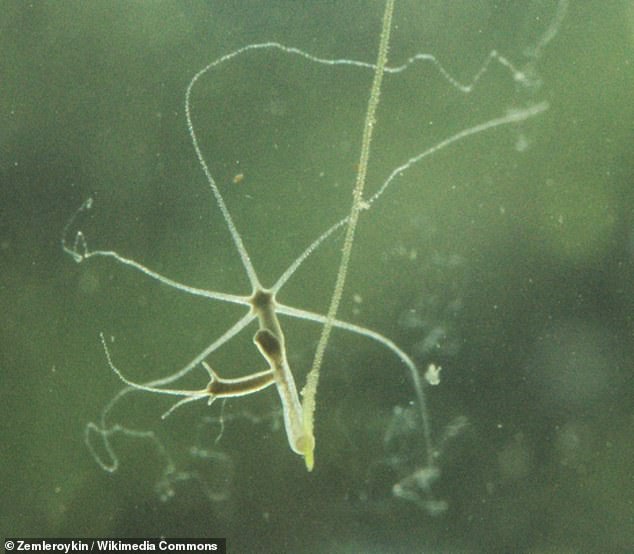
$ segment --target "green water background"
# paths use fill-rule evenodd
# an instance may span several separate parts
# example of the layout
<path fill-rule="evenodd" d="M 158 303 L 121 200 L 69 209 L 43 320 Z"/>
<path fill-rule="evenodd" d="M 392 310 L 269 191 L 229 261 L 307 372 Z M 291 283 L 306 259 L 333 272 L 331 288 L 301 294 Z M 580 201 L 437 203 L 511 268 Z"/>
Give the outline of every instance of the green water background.
<path fill-rule="evenodd" d="M 522 87 L 494 64 L 471 95 L 460 94 L 429 65 L 385 80 L 367 186 L 374 192 L 396 165 L 456 132 L 529 103 L 548 100 L 551 110 L 523 125 L 484 133 L 440 152 L 404 175 L 361 220 L 340 318 L 381 331 L 414 357 L 421 368 L 432 362 L 443 365 L 441 386 L 428 390 L 435 441 L 461 415 L 469 423 L 443 452 L 435 493 L 450 505 L 446 514 L 432 519 L 419 505 L 391 496 L 392 485 L 422 465 L 419 428 L 410 430 L 392 415 L 415 399 L 407 373 L 393 354 L 365 339 L 336 332 L 326 357 L 318 400 L 316 470 L 310 475 L 286 444 L 275 391 L 225 404 L 225 434 L 215 443 L 220 406 L 190 405 L 161 422 L 167 400 L 136 394 L 120 405 L 112 421 L 155 431 L 180 472 L 196 473 L 220 499 L 210 500 L 196 479 L 173 482 L 174 496 L 164 501 L 156 488 L 166 464 L 152 443 L 121 437 L 112 441 L 122 464 L 114 475 L 100 470 L 83 443 L 84 430 L 121 386 L 106 364 L 98 333 L 113 337 L 112 356 L 119 367 L 138 382 L 166 375 L 183 366 L 241 315 L 240 309 L 179 294 L 109 260 L 91 260 L 78 266 L 59 245 L 67 221 L 89 196 L 95 207 L 75 222 L 93 248 L 112 249 L 175 279 L 209 289 L 247 295 L 248 282 L 191 148 L 184 117 L 184 91 L 191 76 L 208 62 L 245 44 L 274 40 L 326 57 L 375 60 L 382 6 L 381 2 L 121 2 L 3 3 L 0 19 L 0 277 L 0 358 L 2 422 L 0 530 L 4 536 L 228 536 L 230 551 L 329 552 L 620 552 L 634 545 L 632 367 L 633 230 L 632 225 L 632 116 L 634 7 L 627 1 L 572 3 L 557 35 L 534 61 L 529 51 L 555 17 L 556 2 L 397 2 L 390 61 L 399 64 L 416 52 L 433 53 L 456 78 L 468 82 L 494 47 L 522 68 L 532 62 L 542 86 Z M 253 53 L 221 67 L 194 91 L 194 121 L 204 151 L 263 283 L 269 285 L 318 234 L 348 212 L 371 72 L 326 68 L 274 53 Z M 323 313 L 327 308 L 341 243 L 341 234 L 312 256 L 279 296 L 285 303 Z M 237 376 L 263 368 L 249 330 L 212 356 L 210 362 L 222 375 Z M 290 360 L 301 387 L 320 332 L 317 325 L 284 319 Z M 204 386 L 202 370 L 184 385 Z"/>

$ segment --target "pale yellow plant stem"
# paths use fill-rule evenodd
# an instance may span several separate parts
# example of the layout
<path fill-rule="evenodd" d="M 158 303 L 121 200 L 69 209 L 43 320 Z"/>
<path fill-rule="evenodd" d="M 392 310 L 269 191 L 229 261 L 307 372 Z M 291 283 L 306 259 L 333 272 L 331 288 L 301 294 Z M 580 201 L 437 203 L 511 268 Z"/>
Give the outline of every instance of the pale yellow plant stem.
<path fill-rule="evenodd" d="M 344 289 L 356 228 L 360 213 L 364 207 L 363 195 L 374 127 L 376 122 L 376 113 L 379 102 L 382 80 L 387 59 L 392 18 L 394 6 L 394 0 L 387 0 L 383 18 L 378 57 L 368 103 L 363 131 L 361 150 L 357 176 L 353 193 L 353 201 L 349 216 L 340 264 L 332 297 L 315 355 L 312 367 L 307 377 L 306 384 L 302 392 L 303 398 L 303 419 L 305 436 L 311 438 L 311 448 L 304 452 L 305 461 L 308 471 L 312 470 L 314 462 L 313 446 L 314 442 L 314 418 L 316 395 L 322 361 L 337 313 Z"/>

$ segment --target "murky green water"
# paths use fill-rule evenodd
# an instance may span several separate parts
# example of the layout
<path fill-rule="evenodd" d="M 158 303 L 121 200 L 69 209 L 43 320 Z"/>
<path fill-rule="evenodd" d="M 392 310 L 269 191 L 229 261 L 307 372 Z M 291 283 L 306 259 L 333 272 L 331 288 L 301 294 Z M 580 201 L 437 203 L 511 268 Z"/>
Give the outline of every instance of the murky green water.
<path fill-rule="evenodd" d="M 4 3 L 0 17 L 0 196 L 2 435 L 0 528 L 6 536 L 227 536 L 230 552 L 623 552 L 633 545 L 632 320 L 634 233 L 632 229 L 632 116 L 634 9 L 629 1 L 572 3 L 557 26 L 558 2 L 397 2 L 389 65 L 399 65 L 418 52 L 431 53 L 456 80 L 468 84 L 494 48 L 526 75 L 523 81 L 495 59 L 469 94 L 461 93 L 429 62 L 385 78 L 367 184 L 368 195 L 377 191 L 396 167 L 458 132 L 546 101 L 550 110 L 523 122 L 479 133 L 440 150 L 403 173 L 361 218 L 340 317 L 393 339 L 424 370 L 431 363 L 442 366 L 440 386 L 426 388 L 440 476 L 431 489 L 449 507 L 441 516 L 429 516 L 428 492 L 413 480 L 425 467 L 421 427 L 410 377 L 398 358 L 372 340 L 337 330 L 327 352 L 318 399 L 316 468 L 310 475 L 287 444 L 274 390 L 220 404 L 193 403 L 160 420 L 171 400 L 142 393 L 129 394 L 109 412 L 108 424 L 153 434 L 151 439 L 115 433 L 110 443 L 120 465 L 115 473 L 102 471 L 84 442 L 86 423 L 95 422 L 121 385 L 107 364 L 98 333 L 107 336 L 114 364 L 139 383 L 164 376 L 182 368 L 244 313 L 241 308 L 177 292 L 111 260 L 94 258 L 78 265 L 60 248 L 65 226 L 86 198 L 94 197 L 94 209 L 79 215 L 68 231 L 69 240 L 81 229 L 90 248 L 115 251 L 173 279 L 201 288 L 236 294 L 250 293 L 247 277 L 194 154 L 185 123 L 184 92 L 191 77 L 212 60 L 250 43 L 277 41 L 324 58 L 375 60 L 382 9 L 381 2 Z M 273 50 L 257 50 L 228 61 L 196 84 L 192 98 L 193 121 L 205 156 L 263 284 L 270 286 L 313 239 L 349 212 L 371 70 L 325 66 Z M 305 262 L 278 295 L 283 303 L 323 314 L 327 308 L 344 236 L 340 231 Z M 207 358 L 219 374 L 233 378 L 265 368 L 248 329 Z M 314 323 L 283 318 L 290 362 L 301 388 L 321 329 Z M 201 389 L 208 377 L 198 368 L 178 386 Z M 114 463 L 94 432 L 90 441 L 102 462 Z M 397 482 L 408 494 L 392 495 Z"/>

